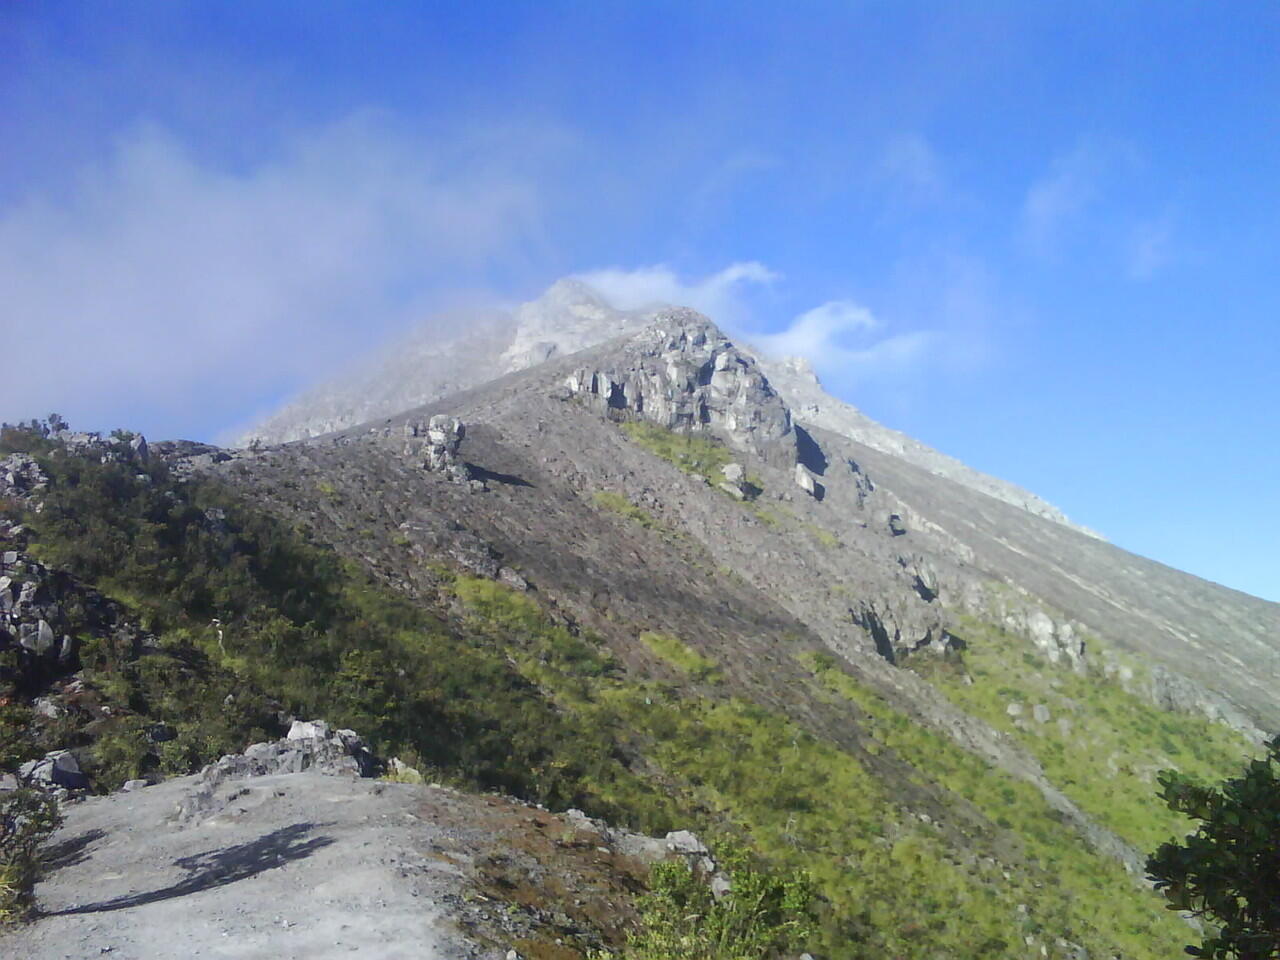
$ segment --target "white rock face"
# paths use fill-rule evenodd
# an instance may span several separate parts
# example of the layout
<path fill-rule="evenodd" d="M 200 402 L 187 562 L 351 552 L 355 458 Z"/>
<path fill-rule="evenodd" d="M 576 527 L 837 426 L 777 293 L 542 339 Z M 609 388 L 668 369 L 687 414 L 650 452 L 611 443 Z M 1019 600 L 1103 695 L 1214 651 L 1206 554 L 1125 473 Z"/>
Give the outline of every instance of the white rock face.
<path fill-rule="evenodd" d="M 803 491 L 811 496 L 815 495 L 815 482 L 811 473 L 801 464 L 797 463 L 795 466 L 795 482 Z"/>
<path fill-rule="evenodd" d="M 705 316 L 682 308 L 662 311 L 653 322 L 620 349 L 606 368 L 583 367 L 576 370 L 564 381 L 570 392 L 607 410 L 624 411 L 674 431 L 718 430 L 737 448 L 759 452 L 773 442 L 792 436 L 790 413 L 750 356 L 743 354 Z"/>

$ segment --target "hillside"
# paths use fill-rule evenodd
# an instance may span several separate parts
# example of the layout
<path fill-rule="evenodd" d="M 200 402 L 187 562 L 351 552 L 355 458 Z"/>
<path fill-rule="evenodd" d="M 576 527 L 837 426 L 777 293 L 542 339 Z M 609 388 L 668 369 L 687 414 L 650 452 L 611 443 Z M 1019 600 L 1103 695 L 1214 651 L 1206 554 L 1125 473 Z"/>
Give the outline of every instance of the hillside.
<path fill-rule="evenodd" d="M 746 841 L 774 868 L 809 870 L 822 900 L 814 953 L 822 956 L 1165 957 L 1181 949 L 1189 929 L 1141 883 L 1141 856 L 1185 826 L 1152 799 L 1162 767 L 1219 779 L 1280 723 L 1280 608 L 1131 555 L 960 472 L 804 414 L 757 359 L 692 310 L 661 310 L 621 336 L 572 353 L 538 347 L 538 362 L 393 415 L 300 442 L 237 451 L 7 430 L 7 575 L 37 588 L 5 582 L 11 619 L 4 674 L 25 732 L 5 744 L 12 764 L 58 746 L 72 746 L 95 785 L 109 789 L 132 777 L 187 772 L 303 716 L 325 716 L 460 788 L 495 789 L 560 810 L 575 807 L 649 834 L 685 828 Z M 175 738 L 154 742 L 154 724 L 171 727 Z"/>

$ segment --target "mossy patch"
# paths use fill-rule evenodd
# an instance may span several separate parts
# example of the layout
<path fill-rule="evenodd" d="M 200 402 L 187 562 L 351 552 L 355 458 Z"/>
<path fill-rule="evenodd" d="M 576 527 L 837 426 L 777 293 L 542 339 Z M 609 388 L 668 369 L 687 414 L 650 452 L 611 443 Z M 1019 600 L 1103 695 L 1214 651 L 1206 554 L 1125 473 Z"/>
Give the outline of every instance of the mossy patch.
<path fill-rule="evenodd" d="M 642 632 L 639 637 L 640 641 L 655 654 L 693 679 L 704 680 L 716 673 L 717 669 L 716 663 L 698 652 L 674 635 L 656 632 Z"/>
<path fill-rule="evenodd" d="M 652 529 L 660 526 L 659 522 L 647 511 L 633 503 L 623 495 L 612 491 L 596 491 L 592 498 L 596 506 L 636 523 L 646 529 Z"/>

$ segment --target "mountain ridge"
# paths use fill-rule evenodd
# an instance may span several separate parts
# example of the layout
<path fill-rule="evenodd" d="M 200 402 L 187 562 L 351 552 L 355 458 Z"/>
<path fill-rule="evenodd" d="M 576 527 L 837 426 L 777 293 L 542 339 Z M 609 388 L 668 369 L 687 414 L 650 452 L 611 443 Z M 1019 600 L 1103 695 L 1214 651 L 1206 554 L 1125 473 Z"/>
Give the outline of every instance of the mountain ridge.
<path fill-rule="evenodd" d="M 312 388 L 236 440 L 236 445 L 285 442 L 342 430 L 366 420 L 391 415 L 519 370 L 639 331 L 661 311 L 675 308 L 664 303 L 629 311 L 617 310 L 584 281 L 570 277 L 555 282 L 538 299 L 521 304 L 513 313 L 483 316 L 480 331 L 451 339 L 434 337 L 428 328 L 385 350 L 386 360 L 374 360 L 365 373 Z M 1101 535 L 1070 521 L 1059 509 L 1020 487 L 976 470 L 864 415 L 857 408 L 826 393 L 806 362 L 797 358 L 771 358 L 745 347 L 799 419 L 845 435 L 1032 512 L 1096 537 Z"/>

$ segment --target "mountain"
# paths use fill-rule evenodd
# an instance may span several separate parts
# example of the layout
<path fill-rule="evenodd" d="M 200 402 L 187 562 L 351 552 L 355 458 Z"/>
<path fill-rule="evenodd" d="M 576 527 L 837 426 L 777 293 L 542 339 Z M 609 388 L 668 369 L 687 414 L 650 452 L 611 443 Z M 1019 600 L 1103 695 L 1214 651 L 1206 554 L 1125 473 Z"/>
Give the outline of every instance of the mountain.
<path fill-rule="evenodd" d="M 1163 957 L 1194 935 L 1142 882 L 1142 856 L 1189 824 L 1153 800 L 1161 768 L 1220 780 L 1280 725 L 1280 608 L 1133 555 L 1068 525 L 1052 508 L 888 432 L 823 394 L 799 366 L 762 360 L 697 312 L 673 307 L 620 316 L 582 286 L 564 285 L 483 347 L 460 349 L 450 385 L 384 382 L 386 397 L 434 394 L 433 400 L 295 442 L 238 449 L 90 437 L 36 427 L 5 430 L 0 495 L 7 497 L 5 683 L 26 726 L 2 745 L 13 763 L 67 747 L 90 783 L 109 790 L 130 777 L 184 773 L 284 730 L 287 719 L 320 715 L 362 732 L 375 747 L 469 790 L 495 790 L 650 833 L 684 829 L 749 846 L 769 869 L 809 871 L 820 899 L 812 953 L 822 956 Z M 307 432 L 335 422 L 295 407 L 291 429 Z M 576 317 L 561 341 L 556 332 L 561 309 Z M 588 945 L 565 939 L 566 958 Z"/>

